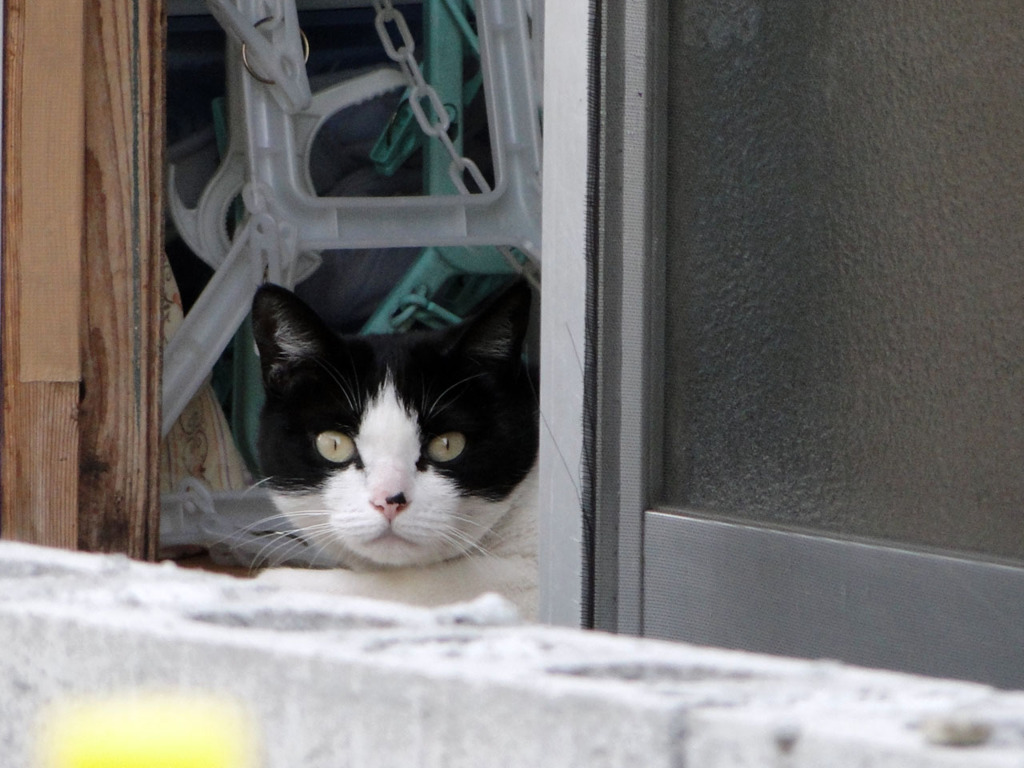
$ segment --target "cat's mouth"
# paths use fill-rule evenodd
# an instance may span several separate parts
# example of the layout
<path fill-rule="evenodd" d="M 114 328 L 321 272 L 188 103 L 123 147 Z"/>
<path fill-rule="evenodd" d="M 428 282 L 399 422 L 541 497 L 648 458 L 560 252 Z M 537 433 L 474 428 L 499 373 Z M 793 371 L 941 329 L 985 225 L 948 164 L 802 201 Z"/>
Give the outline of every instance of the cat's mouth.
<path fill-rule="evenodd" d="M 378 551 L 397 553 L 407 553 L 413 550 L 418 550 L 422 547 L 416 542 L 404 537 L 398 533 L 391 527 L 385 531 L 365 542 L 364 546 L 372 549 Z"/>
<path fill-rule="evenodd" d="M 398 543 L 414 547 L 415 543 L 407 539 L 398 534 L 393 528 L 389 527 L 388 529 L 372 539 L 367 543 L 372 544 L 383 544 Z"/>
<path fill-rule="evenodd" d="M 435 557 L 431 548 L 423 543 L 407 539 L 390 528 L 373 538 L 362 542 L 356 549 L 358 553 L 381 566 L 390 567 L 404 567 L 432 561 Z"/>

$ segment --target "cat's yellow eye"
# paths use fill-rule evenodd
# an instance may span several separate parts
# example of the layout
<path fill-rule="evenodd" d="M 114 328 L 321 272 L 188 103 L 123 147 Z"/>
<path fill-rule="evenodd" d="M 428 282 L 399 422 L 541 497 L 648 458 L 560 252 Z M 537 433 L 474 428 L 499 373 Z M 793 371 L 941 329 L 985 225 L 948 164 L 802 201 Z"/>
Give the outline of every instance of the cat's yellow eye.
<path fill-rule="evenodd" d="M 319 433 L 316 437 L 316 446 L 319 453 L 326 459 L 334 463 L 344 463 L 353 459 L 356 454 L 356 447 L 354 442 L 349 436 L 337 431 L 329 430 Z"/>
<path fill-rule="evenodd" d="M 461 454 L 466 446 L 466 438 L 461 432 L 447 432 L 433 438 L 426 446 L 426 454 L 431 460 L 442 463 L 453 460 Z"/>

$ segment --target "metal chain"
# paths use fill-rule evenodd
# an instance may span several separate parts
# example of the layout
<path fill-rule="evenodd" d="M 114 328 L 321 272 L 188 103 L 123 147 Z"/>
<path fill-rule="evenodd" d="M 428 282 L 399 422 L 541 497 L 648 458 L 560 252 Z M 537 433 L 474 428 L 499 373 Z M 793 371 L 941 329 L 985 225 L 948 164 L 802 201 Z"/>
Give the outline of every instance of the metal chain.
<path fill-rule="evenodd" d="M 492 191 L 476 163 L 471 159 L 460 154 L 449 136 L 451 119 L 437 91 L 427 82 L 415 57 L 415 42 L 403 14 L 393 6 L 392 0 L 373 0 L 373 6 L 376 12 L 375 27 L 384 49 L 389 58 L 399 64 L 409 84 L 409 101 L 410 107 L 423 133 L 441 142 L 450 157 L 448 173 L 451 180 L 461 194 L 471 194 L 464 180 L 467 171 L 481 193 Z M 398 36 L 400 44 L 396 47 L 391 27 Z M 433 115 L 433 121 L 425 108 L 426 101 Z"/>
<path fill-rule="evenodd" d="M 393 6 L 392 0 L 372 0 L 376 12 L 375 27 L 384 49 L 389 58 L 399 64 L 409 84 L 409 101 L 410 107 L 423 133 L 440 141 L 450 156 L 449 177 L 461 194 L 470 194 L 463 175 L 468 171 L 481 193 L 492 191 L 476 163 L 458 152 L 449 135 L 451 120 L 438 93 L 426 80 L 415 57 L 415 42 L 403 14 Z M 525 276 L 530 283 L 539 288 L 539 269 L 527 258 L 518 258 L 514 250 L 506 246 L 498 246 L 499 250 L 514 270 Z M 388 25 L 393 25 L 401 43 L 397 48 Z M 424 100 L 429 101 L 434 117 L 433 123 L 424 108 Z"/>

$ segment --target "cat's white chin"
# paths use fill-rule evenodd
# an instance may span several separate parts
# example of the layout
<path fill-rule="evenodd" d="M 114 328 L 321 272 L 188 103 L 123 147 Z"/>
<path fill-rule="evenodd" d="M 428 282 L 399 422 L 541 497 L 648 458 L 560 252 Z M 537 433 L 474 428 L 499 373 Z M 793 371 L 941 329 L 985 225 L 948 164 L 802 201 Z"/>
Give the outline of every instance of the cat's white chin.
<path fill-rule="evenodd" d="M 346 558 L 348 564 L 366 567 L 405 567 L 426 565 L 442 561 L 463 554 L 461 550 L 449 552 L 434 545 L 416 542 L 404 538 L 393 530 L 389 529 L 380 535 L 368 541 L 357 542 L 349 540 L 346 547 L 363 562 L 354 562 L 351 557 Z"/>

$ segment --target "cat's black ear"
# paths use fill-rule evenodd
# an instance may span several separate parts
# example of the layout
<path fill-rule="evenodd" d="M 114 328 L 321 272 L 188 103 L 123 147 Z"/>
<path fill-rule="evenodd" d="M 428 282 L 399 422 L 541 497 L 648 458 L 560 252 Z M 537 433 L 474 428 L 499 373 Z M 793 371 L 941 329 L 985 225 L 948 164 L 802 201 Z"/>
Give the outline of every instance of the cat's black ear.
<path fill-rule="evenodd" d="M 518 362 L 521 356 L 523 344 L 529 327 L 532 292 L 527 280 L 519 280 L 494 298 L 473 316 L 455 329 L 456 338 L 454 346 L 459 352 L 482 362 Z"/>
<path fill-rule="evenodd" d="M 290 291 L 272 284 L 265 284 L 257 290 L 253 300 L 252 311 L 253 333 L 259 352 L 264 382 L 267 387 L 272 389 L 281 383 L 281 377 L 297 364 L 323 355 L 331 335 L 329 330 L 312 310 Z"/>

